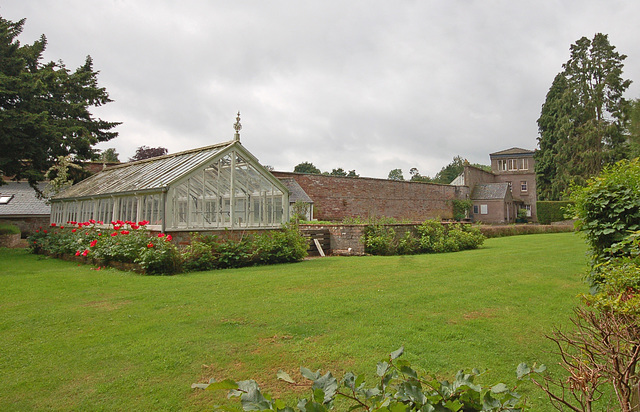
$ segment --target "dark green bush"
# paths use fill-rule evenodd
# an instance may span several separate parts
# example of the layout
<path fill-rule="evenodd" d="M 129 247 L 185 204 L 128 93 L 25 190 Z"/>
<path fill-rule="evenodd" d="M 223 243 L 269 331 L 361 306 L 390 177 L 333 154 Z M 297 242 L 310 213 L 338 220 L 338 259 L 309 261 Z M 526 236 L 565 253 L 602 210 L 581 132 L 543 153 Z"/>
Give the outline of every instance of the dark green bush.
<path fill-rule="evenodd" d="M 0 235 L 2 235 L 21 234 L 20 230 L 17 226 L 9 224 L 0 223 Z"/>
<path fill-rule="evenodd" d="M 215 255 L 218 243 L 217 236 L 203 235 L 196 233 L 191 233 L 191 243 L 183 252 L 183 269 L 186 271 L 202 271 L 211 270 L 216 268 L 217 260 Z"/>
<path fill-rule="evenodd" d="M 536 205 L 537 205 L 537 216 L 539 224 L 549 224 L 553 222 L 563 221 L 569 219 L 565 215 L 568 206 L 572 205 L 574 203 L 570 201 L 538 201 Z"/>
<path fill-rule="evenodd" d="M 370 225 L 365 227 L 364 232 L 364 237 L 363 239 L 366 253 L 377 255 L 393 255 L 396 253 L 395 232 L 393 229 L 383 225 L 379 225 Z"/>

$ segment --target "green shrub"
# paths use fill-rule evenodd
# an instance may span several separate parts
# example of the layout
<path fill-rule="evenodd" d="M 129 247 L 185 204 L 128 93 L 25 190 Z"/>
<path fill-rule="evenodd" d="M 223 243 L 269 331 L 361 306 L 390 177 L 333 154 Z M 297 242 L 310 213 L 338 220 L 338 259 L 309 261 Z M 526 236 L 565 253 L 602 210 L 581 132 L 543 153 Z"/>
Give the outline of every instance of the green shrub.
<path fill-rule="evenodd" d="M 574 203 L 570 201 L 538 201 L 536 205 L 537 209 L 537 216 L 539 224 L 549 224 L 555 222 L 566 220 L 565 214 L 567 210 L 567 208 Z"/>
<path fill-rule="evenodd" d="M 624 160 L 605 168 L 599 176 L 589 179 L 585 187 L 571 186 L 571 198 L 575 203 L 571 210 L 577 219 L 577 229 L 584 233 L 591 250 L 592 256 L 595 262 L 606 260 L 608 255 L 604 251 L 626 237 L 630 231 L 640 230 L 640 159 L 636 158 L 632 161 Z"/>
<path fill-rule="evenodd" d="M 138 251 L 138 256 L 132 261 L 138 264 L 144 269 L 146 274 L 161 275 L 171 275 L 181 271 L 181 257 L 176 247 L 163 236 L 160 237 L 147 239 L 147 243 L 146 247 Z"/>
<path fill-rule="evenodd" d="M 363 240 L 365 248 L 365 252 L 376 255 L 392 255 L 396 253 L 395 236 L 395 232 L 393 229 L 383 225 L 378 224 L 374 225 L 365 226 Z"/>
<path fill-rule="evenodd" d="M 473 205 L 473 203 L 471 200 L 467 200 L 454 199 L 452 200 L 453 216 L 454 220 L 459 221 L 466 218 L 469 211 Z"/>
<path fill-rule="evenodd" d="M 1 223 L 0 224 L 0 235 L 2 235 L 21 234 L 20 230 L 17 226 L 9 224 Z"/>
<path fill-rule="evenodd" d="M 298 261 L 307 256 L 307 239 L 301 235 L 296 225 L 285 225 L 281 230 L 267 232 L 254 238 L 253 246 L 255 250 L 254 255 L 255 262 L 259 264 L 269 264 L 286 263 Z"/>
<path fill-rule="evenodd" d="M 403 237 L 398 240 L 397 251 L 397 255 L 408 255 L 415 254 L 419 253 L 420 249 L 420 243 L 418 239 L 410 232 L 412 231 L 407 231 Z"/>
<path fill-rule="evenodd" d="M 215 255 L 215 251 L 217 247 L 217 236 L 204 236 L 197 233 L 191 233 L 191 244 L 184 249 L 183 254 L 183 269 L 186 271 L 203 271 L 215 269 L 217 264 L 217 259 Z"/>

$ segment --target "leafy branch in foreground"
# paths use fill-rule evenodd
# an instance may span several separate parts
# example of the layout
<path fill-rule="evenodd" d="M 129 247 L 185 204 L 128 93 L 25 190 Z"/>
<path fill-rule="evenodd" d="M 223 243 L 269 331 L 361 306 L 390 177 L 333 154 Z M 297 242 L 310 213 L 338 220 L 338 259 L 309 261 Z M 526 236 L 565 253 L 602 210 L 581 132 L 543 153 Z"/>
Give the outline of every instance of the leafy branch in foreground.
<path fill-rule="evenodd" d="M 376 374 L 379 379 L 374 386 L 367 387 L 364 375 L 356 375 L 350 372 L 346 373 L 340 382 L 329 372 L 323 375 L 319 371 L 313 372 L 306 368 L 300 368 L 302 376 L 311 382 L 311 397 L 299 400 L 294 408 L 281 399 L 274 399 L 270 396 L 261 392 L 255 380 L 235 381 L 228 379 L 218 382 L 211 380 L 209 384 L 194 383 L 191 387 L 209 390 L 229 390 L 228 398 L 239 397 L 243 410 L 271 410 L 287 412 L 301 411 L 306 412 L 319 412 L 333 410 L 336 398 L 343 398 L 349 411 L 357 410 L 394 412 L 417 411 L 430 412 L 445 411 L 523 411 L 528 408 L 525 401 L 520 395 L 503 383 L 499 383 L 487 388 L 474 383 L 474 378 L 482 374 L 476 368 L 470 373 L 466 373 L 462 370 L 458 371 L 453 382 L 437 380 L 434 376 L 422 374 L 412 368 L 409 361 L 398 359 L 405 350 L 401 348 L 389 354 L 389 359 L 378 363 L 376 369 Z M 305 385 L 296 382 L 285 371 L 279 371 L 277 378 L 295 386 Z M 522 363 L 518 370 L 519 377 L 523 377 L 532 371 Z M 533 372 L 542 373 L 546 367 L 535 368 Z M 216 410 L 234 410 L 216 406 Z"/>

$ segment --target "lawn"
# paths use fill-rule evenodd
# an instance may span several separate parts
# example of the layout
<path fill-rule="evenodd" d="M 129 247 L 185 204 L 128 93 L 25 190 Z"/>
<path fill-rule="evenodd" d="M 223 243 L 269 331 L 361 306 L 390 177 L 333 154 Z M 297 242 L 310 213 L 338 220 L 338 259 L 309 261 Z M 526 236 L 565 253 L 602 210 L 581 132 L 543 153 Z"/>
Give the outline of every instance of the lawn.
<path fill-rule="evenodd" d="M 336 372 L 374 372 L 375 363 L 403 344 L 406 358 L 417 367 L 448 378 L 459 368 L 487 368 L 486 383 L 515 382 L 515 369 L 519 362 L 555 364 L 552 345 L 542 336 L 561 324 L 566 326 L 578 293 L 587 290 L 580 277 L 586 268 L 584 240 L 572 233 L 557 233 L 488 239 L 482 249 L 448 254 L 392 257 L 342 257 L 315 259 L 293 264 L 193 273 L 167 277 L 144 276 L 112 269 L 98 270 L 68 262 L 31 255 L 22 250 L 0 249 L 0 401 L 0 410 L 204 410 L 225 400 L 223 395 L 189 388 L 191 383 L 224 378 L 240 379 L 255 378 L 267 392 L 279 394 L 288 388 L 274 377 L 280 368 L 297 377 L 299 366 Z M 551 411 L 543 394 L 524 387 L 536 411 Z"/>

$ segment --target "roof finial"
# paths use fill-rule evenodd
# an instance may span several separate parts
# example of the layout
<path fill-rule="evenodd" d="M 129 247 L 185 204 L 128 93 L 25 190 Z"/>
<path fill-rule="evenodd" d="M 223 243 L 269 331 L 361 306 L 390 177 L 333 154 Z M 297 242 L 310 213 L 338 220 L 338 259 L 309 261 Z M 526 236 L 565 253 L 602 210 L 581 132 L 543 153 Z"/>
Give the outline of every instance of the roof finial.
<path fill-rule="evenodd" d="M 239 132 L 242 128 L 242 126 L 240 122 L 240 112 L 238 111 L 236 119 L 236 123 L 234 124 L 234 128 L 236 132 L 234 136 L 234 140 L 236 141 L 240 141 L 240 136 Z"/>

